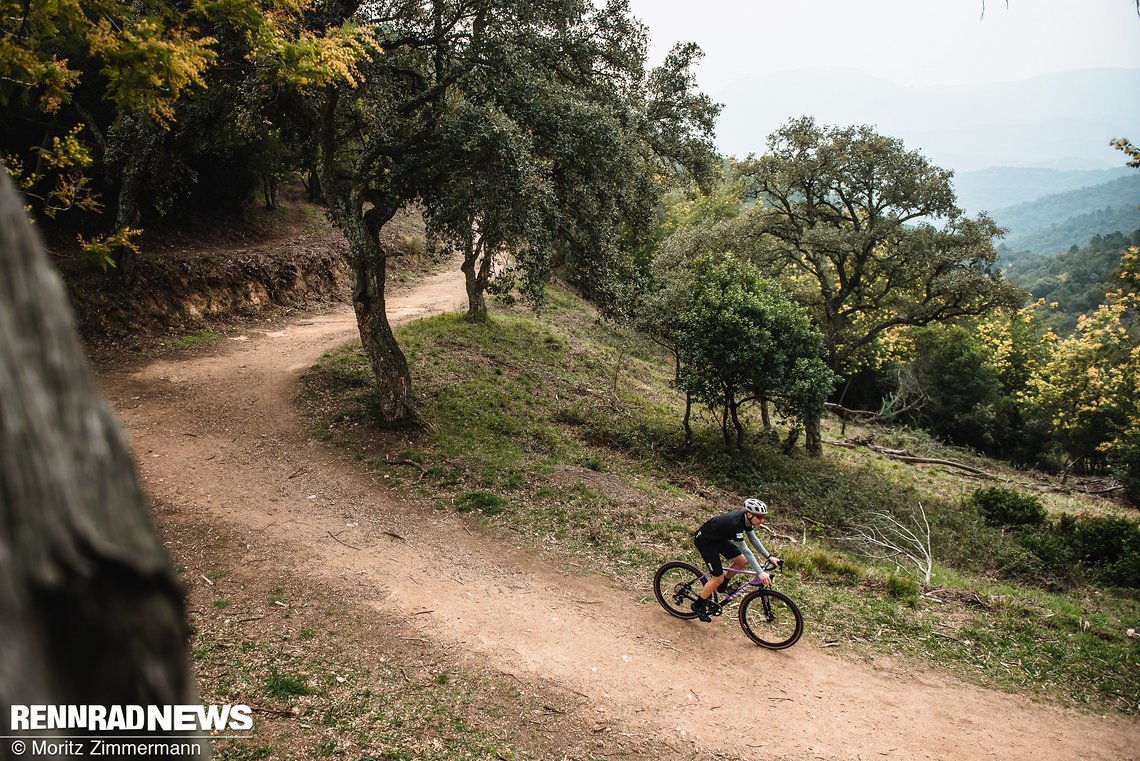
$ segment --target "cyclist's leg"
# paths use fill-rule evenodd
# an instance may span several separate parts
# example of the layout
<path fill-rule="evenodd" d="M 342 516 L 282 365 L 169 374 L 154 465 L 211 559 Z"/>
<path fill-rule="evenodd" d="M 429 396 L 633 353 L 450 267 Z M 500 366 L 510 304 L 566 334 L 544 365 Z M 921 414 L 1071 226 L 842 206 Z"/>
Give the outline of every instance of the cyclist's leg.
<path fill-rule="evenodd" d="M 703 599 L 708 600 L 725 579 L 725 573 L 721 557 L 730 558 L 734 561 L 742 554 L 739 547 L 731 541 L 727 540 L 716 544 L 706 545 L 698 544 L 698 548 L 710 572 L 710 576 L 700 594 Z"/>
<path fill-rule="evenodd" d="M 747 557 L 740 551 L 736 556 L 729 558 L 729 567 L 735 571 L 743 571 L 747 564 Z M 726 580 L 731 581 L 735 574 L 729 574 Z"/>
<path fill-rule="evenodd" d="M 724 572 L 718 547 L 701 541 L 698 535 L 695 543 L 697 549 L 709 571 L 709 575 L 697 599 L 691 607 L 702 622 L 712 622 L 707 610 L 707 602 L 723 578 Z"/>
<path fill-rule="evenodd" d="M 720 547 L 714 544 L 709 544 L 698 541 L 696 546 L 710 574 L 699 595 L 702 600 L 708 600 L 724 578 L 724 571 L 721 556 Z"/>

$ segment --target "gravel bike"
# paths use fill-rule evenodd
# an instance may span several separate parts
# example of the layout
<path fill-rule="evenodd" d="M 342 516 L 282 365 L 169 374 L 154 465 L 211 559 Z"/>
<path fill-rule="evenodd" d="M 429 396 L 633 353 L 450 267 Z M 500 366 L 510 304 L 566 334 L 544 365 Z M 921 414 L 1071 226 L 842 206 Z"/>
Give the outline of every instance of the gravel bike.
<path fill-rule="evenodd" d="M 726 579 L 707 602 L 707 611 L 710 616 L 721 616 L 728 605 L 739 598 L 738 618 L 742 630 L 754 643 L 769 649 L 778 650 L 790 647 L 798 641 L 803 631 L 803 617 L 796 603 L 784 593 L 761 584 L 758 571 L 725 568 Z M 678 560 L 664 563 L 657 571 L 654 578 L 654 591 L 658 601 L 671 615 L 684 619 L 692 619 L 698 616 L 690 607 L 697 599 L 710 574 L 689 563 Z M 774 578 L 775 565 L 765 564 L 764 571 Z"/>

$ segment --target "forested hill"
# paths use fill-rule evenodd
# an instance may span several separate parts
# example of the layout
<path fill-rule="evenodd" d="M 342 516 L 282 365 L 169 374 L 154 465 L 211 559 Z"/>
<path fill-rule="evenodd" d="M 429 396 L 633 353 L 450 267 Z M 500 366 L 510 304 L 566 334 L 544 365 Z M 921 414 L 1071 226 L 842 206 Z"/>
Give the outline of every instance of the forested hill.
<path fill-rule="evenodd" d="M 1080 315 L 1090 313 L 1104 301 L 1104 294 L 1112 288 L 1113 275 L 1119 271 L 1121 251 L 1129 246 L 1140 245 L 1140 225 L 1129 236 L 1116 232 L 1106 235 L 1096 235 L 1087 244 L 1050 256 L 1039 256 L 1024 252 L 1003 254 L 1003 268 L 1006 275 L 1031 293 L 1031 299 L 1044 299 L 1046 303 L 1057 305 L 1050 310 L 1053 329 L 1064 335 L 1071 333 Z"/>
<path fill-rule="evenodd" d="M 1134 173 L 1107 183 L 1047 196 L 1034 201 L 995 210 L 991 214 L 999 224 L 1010 231 L 1002 244 L 1012 252 L 1026 251 L 1040 255 L 1054 254 L 1087 244 L 1096 236 L 1120 232 L 1127 233 L 1140 226 L 1140 176 Z"/>

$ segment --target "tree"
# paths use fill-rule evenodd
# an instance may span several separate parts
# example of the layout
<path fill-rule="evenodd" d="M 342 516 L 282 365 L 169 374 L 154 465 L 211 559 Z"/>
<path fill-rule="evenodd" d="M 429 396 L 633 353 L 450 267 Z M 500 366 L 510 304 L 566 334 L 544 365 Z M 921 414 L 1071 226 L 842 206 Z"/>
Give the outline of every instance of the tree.
<path fill-rule="evenodd" d="M 914 415 L 926 429 L 956 443 L 984 451 L 995 451 L 996 441 L 1009 423 L 999 415 L 1002 390 L 998 372 L 990 361 L 991 357 L 975 332 L 962 326 L 930 326 L 918 330 L 913 336 L 914 348 L 910 369 L 924 392 L 925 402 Z"/>
<path fill-rule="evenodd" d="M 753 212 L 757 231 L 764 236 L 756 253 L 762 263 L 800 287 L 826 339 L 829 365 L 838 373 L 847 373 L 866 362 L 883 336 L 902 326 L 919 326 L 987 312 L 999 306 L 1018 306 L 1024 295 L 997 270 L 993 238 L 1002 232 L 985 213 L 971 220 L 956 206 L 950 173 L 932 165 L 919 153 L 906 150 L 901 141 L 880 135 L 867 127 L 821 128 L 809 117 L 789 122 L 770 137 L 766 155 L 746 163 L 762 205 Z"/>
<path fill-rule="evenodd" d="M 214 198 L 240 196 L 251 187 L 247 174 L 298 160 L 294 152 L 274 157 L 282 127 L 274 123 L 275 106 L 297 86 L 319 86 L 334 77 L 350 77 L 366 43 L 354 24 L 314 33 L 300 25 L 312 4 L 309 0 L 236 0 L 219 4 L 180 0 L 34 2 L 0 0 L 0 154 L 34 211 L 42 220 L 77 211 L 71 227 L 98 231 L 81 242 L 110 266 L 129 261 L 145 210 L 164 214 L 194 189 L 202 175 L 226 173 L 226 186 L 209 188 Z"/>
<path fill-rule="evenodd" d="M 605 283 L 607 272 L 619 267 L 617 234 L 648 207 L 649 159 L 638 160 L 632 149 L 653 144 L 655 156 L 666 156 L 678 137 L 673 131 L 635 128 L 642 115 L 625 95 L 641 84 L 645 33 L 629 16 L 626 2 L 614 2 L 601 9 L 580 0 L 548 0 L 524 4 L 495 0 L 427 0 L 423 2 L 349 3 L 327 7 L 326 25 L 334 26 L 357 18 L 375 31 L 382 52 L 367 60 L 359 86 L 330 85 L 315 100 L 319 128 L 320 178 L 333 218 L 349 241 L 355 276 L 354 301 L 363 345 L 377 380 L 380 418 L 393 424 L 414 419 L 408 365 L 394 337 L 384 309 L 384 277 L 390 252 L 381 242 L 380 231 L 403 205 L 422 201 L 432 225 L 460 242 L 466 253 L 470 294 L 482 293 L 493 256 L 509 249 L 534 285 L 559 261 L 581 282 Z"/>
<path fill-rule="evenodd" d="M 825 128 L 806 117 L 790 121 L 770 136 L 766 155 L 743 162 L 741 171 L 750 175 L 760 204 L 751 212 L 759 238 L 753 251 L 759 265 L 781 279 L 811 311 L 826 340 L 828 366 L 840 376 L 877 361 L 880 344 L 899 328 L 951 321 L 962 316 L 983 314 L 1000 306 L 1018 306 L 1024 295 L 997 270 L 993 238 L 1002 232 L 986 214 L 970 219 L 956 206 L 950 173 L 929 163 L 920 153 L 906 150 L 901 141 L 878 134 L 868 127 Z"/>
<path fill-rule="evenodd" d="M 680 368 L 675 384 L 686 393 L 685 438 L 690 437 L 689 413 L 693 399 L 720 413 L 725 446 L 733 445 L 730 426 L 735 433 L 735 447 L 743 446 L 745 431 L 739 413 L 746 404 L 771 399 L 786 416 L 805 423 L 820 417 L 835 378 L 822 362 L 823 340 L 804 311 L 785 297 L 775 282 L 762 278 L 756 268 L 728 254 L 717 260 L 703 258 L 690 263 L 687 303 L 677 316 L 674 331 Z"/>
<path fill-rule="evenodd" d="M 691 68 L 700 53 L 693 45 L 676 46 L 659 68 L 645 72 L 645 30 L 627 15 L 625 4 L 614 4 L 588 25 L 595 33 L 552 50 L 524 39 L 516 46 L 500 45 L 490 52 L 502 66 L 482 68 L 466 78 L 461 103 L 467 117 L 455 144 L 463 146 L 454 159 L 467 181 L 450 185 L 431 210 L 432 220 L 449 219 L 450 236 L 465 253 L 470 319 L 480 319 L 486 313 L 483 301 L 495 258 L 499 259 L 497 293 L 518 290 L 537 302 L 547 276 L 555 269 L 608 313 L 621 311 L 632 281 L 639 281 L 645 267 L 636 254 L 651 234 L 664 190 L 680 181 L 705 182 L 717 160 L 710 138 L 718 108 L 696 90 Z M 603 77 L 597 74 L 601 60 L 609 70 Z M 548 61 L 560 58 L 563 64 L 552 70 Z"/>
<path fill-rule="evenodd" d="M 120 427 L 101 400 L 78 339 L 62 285 L 53 272 L 8 177 L 0 175 L 0 641 L 0 703 L 6 714 L 11 704 L 166 705 L 196 703 L 190 669 L 182 594 L 173 569 L 152 526 Z"/>
<path fill-rule="evenodd" d="M 1116 138 L 1110 141 L 1110 145 L 1123 152 L 1129 158 L 1125 165 L 1134 168 L 1140 168 L 1140 148 L 1134 145 L 1126 138 Z M 1140 9 L 1140 0 L 1138 0 L 1138 9 Z"/>
<path fill-rule="evenodd" d="M 1140 318 L 1140 249 L 1132 247 L 1122 253 L 1118 288 L 1106 295 L 1105 303 L 1090 316 L 1082 316 L 1073 335 L 1058 343 L 1052 358 L 1030 382 L 1030 398 L 1051 425 L 1054 434 L 1072 457 L 1109 462 L 1134 499 L 1140 498 Z"/>

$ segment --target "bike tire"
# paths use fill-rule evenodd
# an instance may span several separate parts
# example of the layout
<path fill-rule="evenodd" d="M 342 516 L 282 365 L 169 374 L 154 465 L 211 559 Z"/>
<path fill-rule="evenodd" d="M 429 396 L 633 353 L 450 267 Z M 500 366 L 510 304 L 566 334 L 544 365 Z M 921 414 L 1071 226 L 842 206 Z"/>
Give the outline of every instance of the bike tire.
<path fill-rule="evenodd" d="M 657 571 L 654 578 L 654 591 L 657 599 L 663 608 L 673 616 L 684 619 L 695 619 L 698 615 L 690 609 L 690 604 L 696 600 L 703 585 L 700 579 L 703 574 L 698 568 L 688 563 L 679 561 L 671 561 L 661 566 Z"/>
<path fill-rule="evenodd" d="M 803 617 L 796 603 L 786 595 L 776 590 L 768 589 L 759 589 L 746 596 L 740 604 L 738 616 L 741 627 L 747 636 L 755 643 L 768 649 L 777 650 L 785 649 L 795 644 L 800 638 L 803 632 Z"/>

